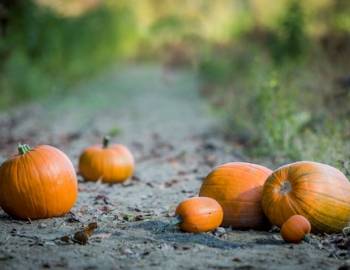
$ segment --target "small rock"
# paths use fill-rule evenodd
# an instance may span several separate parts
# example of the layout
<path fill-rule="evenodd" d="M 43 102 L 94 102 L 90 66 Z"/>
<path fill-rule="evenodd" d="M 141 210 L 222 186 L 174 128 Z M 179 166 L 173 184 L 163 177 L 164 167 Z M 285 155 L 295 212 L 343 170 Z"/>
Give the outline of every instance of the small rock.
<path fill-rule="evenodd" d="M 72 223 L 77 222 L 81 222 L 80 220 L 73 212 L 69 212 L 67 215 L 66 223 L 67 222 Z"/>
<path fill-rule="evenodd" d="M 146 256 L 150 254 L 150 251 L 146 251 L 141 254 L 142 257 Z"/>
<path fill-rule="evenodd" d="M 134 253 L 131 249 L 127 248 L 121 248 L 120 250 L 121 254 L 129 256 L 127 255 L 133 255 Z"/>
<path fill-rule="evenodd" d="M 38 228 L 41 229 L 45 228 L 48 226 L 44 223 L 39 223 Z"/>
<path fill-rule="evenodd" d="M 280 232 L 280 228 L 274 225 L 273 225 L 269 231 L 269 232 L 274 233 L 279 233 Z"/>
<path fill-rule="evenodd" d="M 277 235 L 272 235 L 272 239 L 275 240 L 281 240 L 281 237 Z"/>
<path fill-rule="evenodd" d="M 173 247 L 175 250 L 188 250 L 192 248 L 190 246 L 182 245 L 174 244 Z"/>
<path fill-rule="evenodd" d="M 134 221 L 141 221 L 145 219 L 146 218 L 142 215 L 138 215 L 134 217 Z"/>
<path fill-rule="evenodd" d="M 214 235 L 219 236 L 219 237 L 225 234 L 226 233 L 226 229 L 222 227 L 218 227 L 214 232 Z"/>

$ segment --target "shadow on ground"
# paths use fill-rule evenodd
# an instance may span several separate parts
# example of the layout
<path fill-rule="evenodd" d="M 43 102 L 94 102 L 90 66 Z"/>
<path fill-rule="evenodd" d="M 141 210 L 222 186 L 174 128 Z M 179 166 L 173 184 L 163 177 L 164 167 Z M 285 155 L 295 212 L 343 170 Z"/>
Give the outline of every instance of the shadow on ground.
<path fill-rule="evenodd" d="M 240 245 L 228 241 L 222 240 L 213 235 L 209 233 L 202 233 L 198 234 L 190 233 L 186 233 L 179 231 L 176 227 L 172 226 L 167 223 L 163 221 L 148 221 L 132 226 L 133 228 L 138 229 L 143 229 L 152 232 L 156 240 L 162 240 L 173 243 L 186 244 L 196 244 L 205 245 L 209 247 L 217 248 L 222 249 L 232 249 L 239 248 Z"/>

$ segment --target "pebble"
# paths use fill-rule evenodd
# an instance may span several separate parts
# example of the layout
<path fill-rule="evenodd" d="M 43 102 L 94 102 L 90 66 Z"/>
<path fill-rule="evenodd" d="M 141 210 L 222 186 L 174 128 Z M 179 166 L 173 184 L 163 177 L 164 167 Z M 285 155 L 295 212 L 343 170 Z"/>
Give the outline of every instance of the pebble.
<path fill-rule="evenodd" d="M 221 236 L 226 233 L 226 229 L 222 227 L 218 227 L 215 231 L 214 234 L 217 236 Z"/>
<path fill-rule="evenodd" d="M 133 255 L 134 253 L 131 249 L 127 248 L 121 248 L 120 250 L 121 254 L 126 255 Z"/>
<path fill-rule="evenodd" d="M 43 223 L 39 223 L 38 228 L 41 229 L 48 227 L 47 226 L 47 224 Z"/>

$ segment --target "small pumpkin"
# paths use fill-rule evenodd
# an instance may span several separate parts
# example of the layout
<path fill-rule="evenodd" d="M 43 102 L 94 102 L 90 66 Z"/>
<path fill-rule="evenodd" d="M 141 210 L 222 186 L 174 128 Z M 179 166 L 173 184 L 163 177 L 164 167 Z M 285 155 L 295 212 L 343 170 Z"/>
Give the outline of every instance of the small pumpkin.
<path fill-rule="evenodd" d="M 350 223 L 350 183 L 343 173 L 335 168 L 325 164 L 307 161 L 301 161 L 283 166 L 273 172 L 264 185 L 262 203 L 264 211 L 271 223 L 280 226 L 289 219 L 292 215 L 301 215 L 308 219 L 311 224 L 313 232 L 324 232 L 328 233 L 339 232 Z"/>
<path fill-rule="evenodd" d="M 304 216 L 300 215 L 292 215 L 282 226 L 281 231 L 281 235 L 283 239 L 287 242 L 292 243 L 300 243 L 305 237 L 305 236 L 311 232 L 311 227 L 310 223 Z"/>
<path fill-rule="evenodd" d="M 18 148 L 19 153 L 5 161 L 0 167 L 0 205 L 5 212 L 12 216 L 23 219 L 39 219 L 60 216 L 68 212 L 72 207 L 76 201 L 78 192 L 76 175 L 72 164 L 68 157 L 58 149 L 51 146 L 45 145 L 38 146 L 32 149 L 27 145 L 19 145 Z"/>
<path fill-rule="evenodd" d="M 79 161 L 79 173 L 83 176 L 85 180 L 92 181 L 96 181 L 101 180 L 108 183 L 115 183 L 122 182 L 128 179 L 133 174 L 134 168 L 134 159 L 131 153 L 125 146 L 118 144 L 109 145 L 109 137 L 104 137 L 102 145 L 96 145 L 86 148 L 81 155 Z"/>
<path fill-rule="evenodd" d="M 184 231 L 197 233 L 210 231 L 215 229 L 221 224 L 223 217 L 223 212 L 222 208 L 218 202 L 211 198 L 203 197 L 193 197 L 183 201 L 177 206 L 176 211 L 176 215 L 178 219 L 180 228 Z"/>
<path fill-rule="evenodd" d="M 223 226 L 231 226 L 235 228 L 247 229 L 250 228 L 261 228 L 266 226 L 266 220 L 261 205 L 262 187 L 265 181 L 272 171 L 265 167 L 251 163 L 239 162 L 230 162 L 217 167 L 207 176 L 202 185 L 198 196 L 204 196 L 213 198 L 219 202 L 224 211 Z"/>

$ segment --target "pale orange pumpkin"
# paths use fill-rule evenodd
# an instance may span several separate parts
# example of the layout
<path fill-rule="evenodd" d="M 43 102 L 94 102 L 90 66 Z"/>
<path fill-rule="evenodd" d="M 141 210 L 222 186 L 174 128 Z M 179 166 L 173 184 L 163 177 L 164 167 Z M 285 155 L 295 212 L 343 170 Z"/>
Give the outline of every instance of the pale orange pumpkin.
<path fill-rule="evenodd" d="M 0 205 L 5 212 L 12 216 L 23 219 L 36 219 L 60 216 L 68 212 L 74 204 L 77 198 L 77 181 L 75 171 L 71 162 L 65 154 L 56 148 L 46 145 L 38 146 L 32 149 L 27 145 L 18 145 L 19 154 L 12 157 L 5 161 L 0 168 Z"/>
<path fill-rule="evenodd" d="M 188 232 L 193 232 L 197 233 L 210 231 L 215 229 L 222 223 L 223 217 L 223 212 L 222 208 L 218 202 L 211 198 L 203 197 L 194 197 L 185 200 L 180 203 L 176 209 L 176 214 L 179 220 L 179 225 L 182 230 Z"/>
<path fill-rule="evenodd" d="M 96 181 L 100 180 L 104 182 L 111 183 L 117 183 L 122 182 L 128 179 L 133 174 L 134 168 L 134 159 L 131 153 L 125 146 L 118 144 L 109 145 L 109 138 L 105 137 L 102 145 L 96 145 L 86 148 L 81 155 L 79 161 L 79 173 L 83 176 L 85 180 L 92 181 Z"/>
<path fill-rule="evenodd" d="M 231 163 L 227 163 L 217 167 L 207 176 L 202 185 L 200 190 L 199 195 L 213 198 L 219 202 L 224 211 L 223 226 L 231 226 L 235 228 L 247 229 L 250 228 L 261 228 L 266 226 L 267 224 L 261 205 L 262 187 L 267 178 L 272 171 L 265 167 L 255 164 L 240 162 L 233 162 Z"/>
<path fill-rule="evenodd" d="M 306 161 L 302 161 L 286 165 L 274 171 L 265 183 L 263 191 L 262 205 L 265 213 L 271 223 L 280 226 L 289 219 L 292 215 L 303 215 L 310 223 L 314 232 L 325 232 L 329 233 L 336 232 L 340 232 L 344 227 L 349 226 L 350 218 L 350 184 L 345 175 L 335 168 L 321 163 Z"/>
<path fill-rule="evenodd" d="M 298 243 L 302 241 L 305 237 L 305 236 L 311 232 L 311 226 L 309 221 L 304 217 L 300 215 L 292 215 L 282 226 L 281 231 L 281 235 L 283 239 L 287 242 L 292 243 Z"/>

